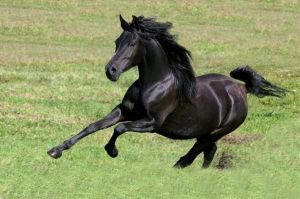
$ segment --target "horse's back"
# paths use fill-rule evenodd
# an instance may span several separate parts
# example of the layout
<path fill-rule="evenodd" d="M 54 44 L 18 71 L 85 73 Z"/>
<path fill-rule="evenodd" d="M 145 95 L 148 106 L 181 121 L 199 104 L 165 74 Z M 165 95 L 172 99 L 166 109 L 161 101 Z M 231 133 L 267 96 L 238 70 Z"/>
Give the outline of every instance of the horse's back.
<path fill-rule="evenodd" d="M 235 80 L 230 77 L 227 76 L 222 74 L 214 73 L 210 73 L 208 74 L 207 74 L 196 77 L 196 81 L 197 87 L 201 87 L 201 85 L 205 85 L 210 83 L 215 82 L 220 86 L 226 84 L 232 84 L 240 86 L 242 84 L 240 84 Z"/>

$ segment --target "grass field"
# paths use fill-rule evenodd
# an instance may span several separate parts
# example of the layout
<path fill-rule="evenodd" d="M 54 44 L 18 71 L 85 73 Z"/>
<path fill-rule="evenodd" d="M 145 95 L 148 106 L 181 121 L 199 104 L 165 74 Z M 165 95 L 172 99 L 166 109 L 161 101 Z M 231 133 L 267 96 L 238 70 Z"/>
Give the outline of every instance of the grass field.
<path fill-rule="evenodd" d="M 183 1 L 167 0 L 126 1 L 104 0 L 100 1 L 50 0 L 0 0 L 0 178 L 0 198 L 165 198 L 234 198 L 292 198 L 300 198 L 300 47 L 300 2 L 296 0 L 286 1 L 280 0 L 254 1 Z M 157 17 L 161 21 L 170 21 L 174 23 L 173 33 L 178 35 L 179 42 L 188 48 L 193 54 L 193 65 L 198 75 L 213 72 L 228 74 L 234 67 L 249 64 L 271 81 L 292 91 L 283 99 L 249 97 L 250 112 L 245 123 L 231 135 L 242 137 L 257 137 L 247 142 L 230 142 L 220 141 L 218 151 L 212 167 L 206 170 L 201 169 L 202 155 L 191 166 L 183 170 L 172 169 L 172 165 L 192 146 L 193 141 L 174 141 L 152 134 L 127 133 L 118 140 L 119 158 L 110 159 L 103 148 L 111 135 L 112 128 L 97 133 L 83 140 L 57 160 L 51 159 L 46 153 L 48 149 L 81 130 L 85 126 L 108 113 L 122 98 L 127 88 L 137 77 L 137 70 L 132 70 L 124 74 L 118 82 L 114 83 L 105 78 L 104 66 L 114 52 L 114 41 L 120 33 L 118 14 L 122 13 L 129 21 L 132 14 Z M 220 171 L 216 166 L 223 152 L 232 155 L 232 167 Z"/>

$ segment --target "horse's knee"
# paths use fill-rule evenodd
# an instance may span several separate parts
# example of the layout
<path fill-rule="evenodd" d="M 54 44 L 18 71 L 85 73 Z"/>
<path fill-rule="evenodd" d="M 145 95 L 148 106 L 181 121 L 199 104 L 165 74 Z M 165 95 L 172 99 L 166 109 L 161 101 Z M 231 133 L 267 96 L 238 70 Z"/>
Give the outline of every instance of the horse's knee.
<path fill-rule="evenodd" d="M 120 135 L 121 134 L 125 132 L 126 132 L 126 126 L 124 124 L 121 124 L 117 125 L 114 129 L 114 134 Z"/>
<path fill-rule="evenodd" d="M 84 129 L 84 131 L 89 132 L 93 132 L 97 130 L 97 125 L 94 123 L 90 124 Z"/>

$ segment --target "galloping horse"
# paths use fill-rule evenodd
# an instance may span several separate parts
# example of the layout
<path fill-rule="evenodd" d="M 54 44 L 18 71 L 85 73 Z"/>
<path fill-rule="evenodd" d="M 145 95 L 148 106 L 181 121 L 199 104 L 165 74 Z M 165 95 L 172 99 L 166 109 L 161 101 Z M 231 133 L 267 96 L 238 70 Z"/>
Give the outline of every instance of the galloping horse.
<path fill-rule="evenodd" d="M 251 93 L 259 97 L 268 96 L 282 97 L 288 91 L 270 83 L 248 66 L 235 69 L 229 74 L 232 78 L 220 74 L 207 74 L 196 78 L 190 62 L 191 54 L 186 48 L 177 43 L 174 37 L 169 31 L 172 26 L 172 23 L 159 23 L 152 18 L 138 17 L 134 16 L 131 23 L 126 22 L 120 14 L 120 21 L 123 32 L 115 42 L 116 46 L 115 53 L 105 68 L 107 78 L 113 81 L 117 81 L 121 74 L 134 66 L 138 66 L 139 77 L 128 89 L 121 103 L 114 108 L 106 117 L 91 124 L 76 135 L 48 151 L 49 155 L 54 158 L 59 158 L 64 150 L 70 149 L 79 140 L 97 131 L 119 123 L 115 128 L 112 136 L 104 148 L 110 156 L 114 158 L 119 154 L 115 144 L 118 137 L 127 131 L 138 132 L 153 132 L 172 139 L 196 139 L 195 143 L 186 155 L 181 157 L 174 166 L 179 168 L 183 168 L 191 164 L 202 151 L 204 155 L 203 168 L 207 168 L 212 161 L 217 148 L 216 142 L 225 135 L 233 131 L 243 123 L 247 115 L 247 93 Z M 245 83 L 239 82 L 231 78 L 238 79 Z"/>

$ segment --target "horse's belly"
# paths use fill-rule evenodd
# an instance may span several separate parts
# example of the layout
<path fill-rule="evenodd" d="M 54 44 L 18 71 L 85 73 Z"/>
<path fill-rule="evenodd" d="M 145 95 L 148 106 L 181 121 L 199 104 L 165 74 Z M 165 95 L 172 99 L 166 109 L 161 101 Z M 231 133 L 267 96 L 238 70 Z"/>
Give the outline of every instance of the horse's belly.
<path fill-rule="evenodd" d="M 197 124 L 186 121 L 188 120 L 183 121 L 183 120 L 179 122 L 165 122 L 161 128 L 157 131 L 157 133 L 169 138 L 176 139 L 191 139 L 197 137 L 197 135 L 200 133 L 197 131 L 198 127 Z"/>
<path fill-rule="evenodd" d="M 185 107 L 180 107 L 167 117 L 161 128 L 157 132 L 157 133 L 170 138 L 175 139 L 190 139 L 202 136 L 207 134 L 211 132 L 216 128 L 217 124 L 217 118 L 213 118 L 216 116 L 217 110 L 210 109 L 205 112 L 205 109 L 191 104 L 185 104 Z"/>

